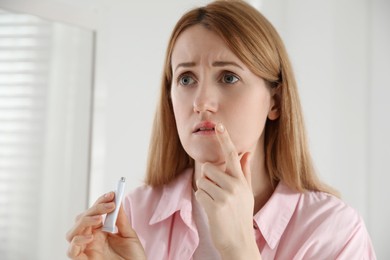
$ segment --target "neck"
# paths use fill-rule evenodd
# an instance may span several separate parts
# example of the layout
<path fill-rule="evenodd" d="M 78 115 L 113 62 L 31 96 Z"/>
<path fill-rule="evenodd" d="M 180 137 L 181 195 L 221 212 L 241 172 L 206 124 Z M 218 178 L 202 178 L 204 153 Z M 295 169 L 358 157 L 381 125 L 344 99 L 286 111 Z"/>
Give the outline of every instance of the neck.
<path fill-rule="evenodd" d="M 251 179 L 252 190 L 254 197 L 254 214 L 256 214 L 266 203 L 271 196 L 273 192 L 273 188 L 269 177 L 266 170 L 264 160 L 264 156 L 257 155 L 257 157 L 253 158 L 251 164 L 251 174 L 252 172 Z M 254 158 L 258 158 L 257 160 Z"/>

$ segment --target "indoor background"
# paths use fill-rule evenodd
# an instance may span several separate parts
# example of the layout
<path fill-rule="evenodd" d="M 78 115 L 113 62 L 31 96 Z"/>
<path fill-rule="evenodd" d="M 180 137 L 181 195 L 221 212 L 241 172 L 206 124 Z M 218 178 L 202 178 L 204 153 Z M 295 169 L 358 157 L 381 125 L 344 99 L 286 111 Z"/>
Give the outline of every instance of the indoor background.
<path fill-rule="evenodd" d="M 156 104 L 167 40 L 175 23 L 185 10 L 209 2 L 192 0 L 146 1 L 122 0 L 0 0 L 0 255 L 3 260 L 30 259 L 66 259 L 65 233 L 71 226 L 76 215 L 93 203 L 102 194 L 113 189 L 121 175 L 127 178 L 127 192 L 142 184 L 152 121 Z M 390 250 L 387 244 L 390 239 L 390 192 L 387 185 L 390 180 L 390 84 L 387 77 L 390 73 L 390 0 L 258 0 L 249 2 L 261 11 L 274 25 L 284 40 L 296 74 L 312 152 L 318 172 L 322 179 L 339 190 L 344 200 L 358 211 L 364 219 L 379 259 L 390 259 Z"/>

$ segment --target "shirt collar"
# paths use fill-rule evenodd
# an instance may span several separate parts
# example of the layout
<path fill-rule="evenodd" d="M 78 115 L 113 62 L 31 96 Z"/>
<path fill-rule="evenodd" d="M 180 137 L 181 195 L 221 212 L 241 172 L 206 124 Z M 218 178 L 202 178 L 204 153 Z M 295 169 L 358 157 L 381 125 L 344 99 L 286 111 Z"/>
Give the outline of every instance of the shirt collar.
<path fill-rule="evenodd" d="M 290 188 L 282 181 L 280 181 L 271 197 L 259 212 L 255 214 L 254 219 L 269 247 L 272 249 L 277 245 L 289 222 L 294 212 L 301 195 L 301 193 L 295 191 Z M 190 168 L 183 171 L 175 180 L 168 184 L 163 186 L 162 194 L 159 202 L 150 220 L 149 224 L 152 225 L 162 221 L 168 218 L 178 211 L 188 226 L 192 227 L 191 213 L 192 215 L 192 204 L 191 200 L 192 184 L 193 169 Z"/>
<path fill-rule="evenodd" d="M 160 222 L 168 218 L 173 215 L 177 211 L 179 211 L 185 222 L 190 221 L 192 209 L 191 198 L 193 169 L 190 168 L 185 170 L 173 181 L 168 184 L 163 186 L 162 194 L 159 202 L 150 220 L 149 224 L 152 225 L 156 223 Z"/>
<path fill-rule="evenodd" d="M 295 191 L 290 188 L 282 181 L 280 181 L 276 188 L 271 197 L 267 202 L 261 209 L 260 211 L 255 214 L 254 219 L 262 234 L 269 247 L 272 249 L 277 245 L 289 222 L 294 212 L 301 195 L 301 193 Z"/>

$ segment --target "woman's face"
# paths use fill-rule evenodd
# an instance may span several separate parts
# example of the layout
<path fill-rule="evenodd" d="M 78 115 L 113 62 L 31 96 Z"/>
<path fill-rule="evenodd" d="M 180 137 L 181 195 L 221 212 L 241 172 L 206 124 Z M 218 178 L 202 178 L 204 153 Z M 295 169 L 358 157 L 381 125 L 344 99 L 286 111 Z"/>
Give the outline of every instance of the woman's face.
<path fill-rule="evenodd" d="M 195 25 L 183 31 L 177 40 L 172 53 L 172 75 L 171 96 L 178 133 L 182 144 L 186 152 L 197 162 L 210 162 L 219 164 L 224 162 L 223 154 L 213 128 L 219 122 L 225 125 L 239 154 L 249 151 L 254 151 L 258 146 L 263 147 L 263 140 L 262 135 L 267 116 L 273 116 L 271 111 L 274 103 L 270 90 L 263 79 L 253 74 L 227 46 L 221 38 L 213 32 L 200 25 Z"/>

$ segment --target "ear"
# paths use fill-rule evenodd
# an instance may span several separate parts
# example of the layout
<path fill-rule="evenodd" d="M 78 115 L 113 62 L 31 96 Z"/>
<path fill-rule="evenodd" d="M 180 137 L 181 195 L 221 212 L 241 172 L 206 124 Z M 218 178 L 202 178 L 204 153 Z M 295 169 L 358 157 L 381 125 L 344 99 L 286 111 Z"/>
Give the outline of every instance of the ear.
<path fill-rule="evenodd" d="M 280 100 L 279 87 L 278 87 L 271 90 L 271 100 L 268 115 L 268 119 L 271 120 L 275 120 L 279 118 L 280 114 Z"/>

